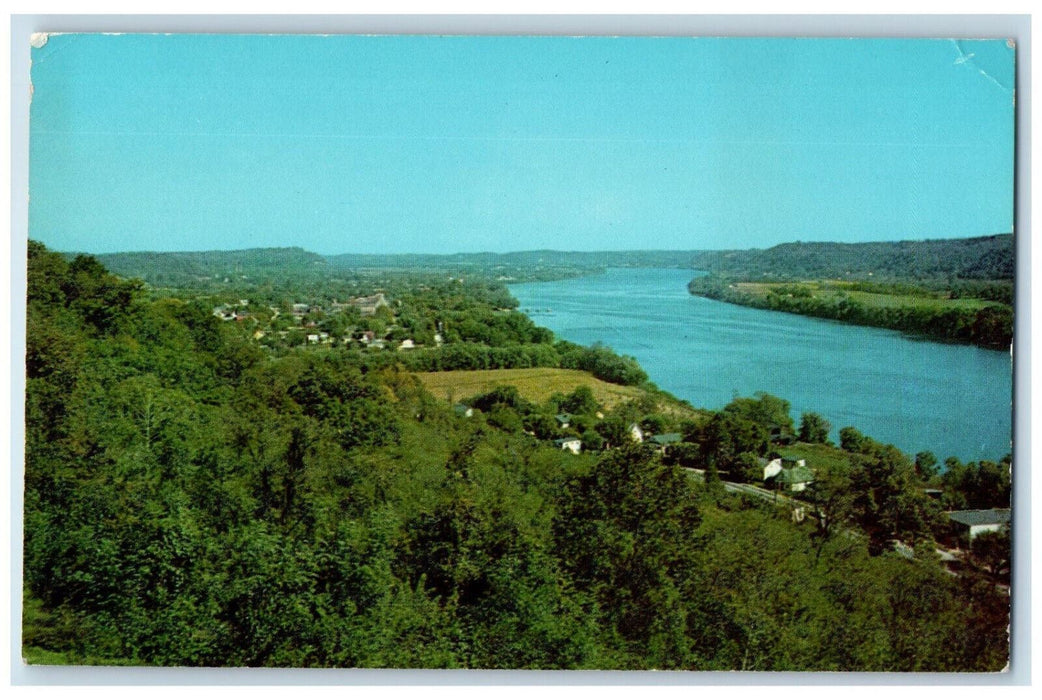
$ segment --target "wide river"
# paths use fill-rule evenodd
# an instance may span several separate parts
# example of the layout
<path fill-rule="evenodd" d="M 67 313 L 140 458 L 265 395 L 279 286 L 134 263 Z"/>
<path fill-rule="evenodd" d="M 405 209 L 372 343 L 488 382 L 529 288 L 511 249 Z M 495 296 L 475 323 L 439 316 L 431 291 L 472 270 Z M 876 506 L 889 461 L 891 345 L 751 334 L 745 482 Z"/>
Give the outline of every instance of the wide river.
<path fill-rule="evenodd" d="M 795 315 L 737 306 L 690 295 L 686 285 L 698 272 L 673 269 L 610 269 L 606 274 L 552 282 L 515 284 L 508 287 L 528 316 L 563 339 L 583 344 L 604 343 L 620 353 L 634 356 L 658 386 L 698 407 L 719 409 L 736 397 L 763 391 L 790 400 L 797 425 L 802 411 L 820 412 L 832 425 L 834 441 L 840 427 L 852 425 L 877 440 L 893 444 L 909 454 L 930 449 L 940 460 L 953 455 L 964 461 L 997 460 L 1010 451 L 1012 379 L 1010 355 L 999 351 L 916 340 L 892 331 L 847 325 Z"/>

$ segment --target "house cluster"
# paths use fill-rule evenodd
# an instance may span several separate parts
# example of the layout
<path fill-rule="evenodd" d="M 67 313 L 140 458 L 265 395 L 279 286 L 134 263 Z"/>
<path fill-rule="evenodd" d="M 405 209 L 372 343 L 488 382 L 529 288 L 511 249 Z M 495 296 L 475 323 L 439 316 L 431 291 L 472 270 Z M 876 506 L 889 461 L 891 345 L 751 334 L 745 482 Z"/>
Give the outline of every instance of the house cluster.
<path fill-rule="evenodd" d="M 340 302 L 334 299 L 329 306 L 328 313 L 340 313 L 353 308 L 358 310 L 362 316 L 372 316 L 379 308 L 390 306 L 383 291 L 373 295 L 356 297 L 344 302 Z M 292 316 L 299 321 L 309 314 L 326 312 L 328 310 L 319 305 L 304 303 L 293 303 L 291 309 Z"/>
<path fill-rule="evenodd" d="M 640 443 L 646 442 L 653 445 L 659 454 L 665 455 L 668 449 L 672 446 L 682 442 L 682 435 L 678 433 L 666 433 L 647 436 L 638 424 L 632 422 L 627 429 L 626 433 L 633 442 Z M 582 441 L 576 437 L 568 437 L 554 440 L 559 449 L 570 451 L 574 454 L 580 454 L 582 447 Z M 563 413 L 555 416 L 559 428 L 565 429 L 570 427 L 572 418 L 571 414 Z M 598 413 L 598 418 L 603 418 L 603 414 Z"/>
<path fill-rule="evenodd" d="M 271 334 L 285 340 L 293 333 L 303 333 L 301 344 L 317 346 L 340 344 L 348 345 L 356 344 L 364 348 L 381 349 L 387 348 L 406 351 L 421 347 L 411 338 L 390 340 L 371 330 L 349 329 L 347 333 L 336 332 L 322 319 L 351 310 L 357 310 L 361 316 L 372 316 L 382 307 L 392 307 L 384 292 L 378 292 L 371 295 L 355 297 L 343 302 L 334 299 L 332 303 L 323 305 L 295 301 L 286 308 L 269 307 L 271 312 L 261 319 L 249 309 L 249 300 L 241 299 L 236 303 L 225 303 L 213 308 L 213 315 L 223 321 L 237 321 L 252 320 L 256 325 L 252 338 L 258 342 Z M 438 346 L 443 343 L 441 335 L 437 334 L 434 341 Z M 393 324 L 387 326 L 389 331 L 395 328 Z M 283 320 L 275 323 L 280 316 Z M 288 327 L 285 320 L 290 320 Z"/>
<path fill-rule="evenodd" d="M 249 304 L 249 300 L 245 299 L 239 299 L 237 304 L 223 304 L 213 308 L 213 315 L 223 321 L 243 321 L 250 317 L 247 308 Z"/>

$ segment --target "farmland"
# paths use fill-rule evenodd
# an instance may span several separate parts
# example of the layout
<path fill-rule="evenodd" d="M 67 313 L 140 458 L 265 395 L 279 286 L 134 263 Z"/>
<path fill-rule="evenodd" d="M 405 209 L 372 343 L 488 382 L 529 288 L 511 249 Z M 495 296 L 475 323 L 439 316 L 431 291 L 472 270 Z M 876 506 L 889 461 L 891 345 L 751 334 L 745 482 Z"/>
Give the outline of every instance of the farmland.
<path fill-rule="evenodd" d="M 915 308 L 942 311 L 952 309 L 977 311 L 989 306 L 1000 306 L 996 302 L 975 298 L 951 298 L 946 292 L 920 289 L 909 289 L 902 293 L 891 293 L 861 290 L 862 285 L 854 282 L 833 280 L 778 283 L 742 282 L 734 283 L 734 289 L 740 293 L 762 298 L 772 294 L 793 298 L 812 298 L 830 302 L 838 302 L 844 299 L 874 308 Z"/>
<path fill-rule="evenodd" d="M 572 392 L 581 385 L 589 386 L 596 400 L 606 409 L 610 409 L 627 400 L 639 400 L 650 395 L 647 389 L 608 383 L 580 370 L 549 368 L 531 368 L 527 369 L 512 369 L 430 372 L 415 373 L 427 390 L 436 397 L 456 401 L 489 391 L 498 386 L 515 386 L 523 398 L 536 403 L 544 403 L 555 393 L 566 394 Z M 674 399 L 658 396 L 663 412 L 694 417 L 702 414 Z"/>

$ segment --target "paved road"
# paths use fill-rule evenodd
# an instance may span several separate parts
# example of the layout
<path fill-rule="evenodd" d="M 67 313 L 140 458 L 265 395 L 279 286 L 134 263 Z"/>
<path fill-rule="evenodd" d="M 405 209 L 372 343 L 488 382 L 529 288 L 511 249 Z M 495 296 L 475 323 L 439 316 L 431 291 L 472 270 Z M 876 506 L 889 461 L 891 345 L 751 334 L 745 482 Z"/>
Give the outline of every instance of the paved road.
<path fill-rule="evenodd" d="M 789 505 L 795 508 L 801 507 L 807 509 L 807 513 L 812 509 L 812 505 L 804 501 L 767 489 L 744 483 L 722 481 L 725 490 L 734 493 L 741 493 L 774 503 Z M 690 468 L 683 468 L 704 481 L 705 477 L 705 470 Z"/>

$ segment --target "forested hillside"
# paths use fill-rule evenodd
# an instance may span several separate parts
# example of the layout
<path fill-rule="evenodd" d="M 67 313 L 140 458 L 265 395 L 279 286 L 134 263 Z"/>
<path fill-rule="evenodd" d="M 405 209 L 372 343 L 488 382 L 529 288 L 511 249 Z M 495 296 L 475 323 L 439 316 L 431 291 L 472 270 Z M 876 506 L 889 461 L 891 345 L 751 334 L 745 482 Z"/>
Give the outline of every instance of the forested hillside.
<path fill-rule="evenodd" d="M 689 261 L 692 268 L 742 279 L 798 280 L 816 278 L 894 280 L 1012 280 L 1014 276 L 1014 242 L 1012 233 L 974 238 L 914 241 L 850 243 L 816 242 L 798 242 L 781 244 L 767 249 L 695 252 Z"/>
<path fill-rule="evenodd" d="M 89 256 L 68 260 L 31 241 L 28 274 L 23 653 L 33 663 L 242 666 L 950 671 L 1001 670 L 1008 660 L 1008 596 L 994 579 L 970 568 L 955 577 L 939 565 L 930 546 L 939 511 L 923 494 L 929 467 L 851 431 L 814 501 L 816 517 L 795 522 L 791 509 L 726 493 L 717 472 L 738 471 L 771 445 L 774 430 L 795 431 L 786 402 L 770 396 L 741 399 L 701 423 L 660 412 L 654 398 L 602 407 L 584 386 L 536 405 L 508 386 L 465 399 L 467 411 L 427 392 L 390 349 L 260 342 L 248 320 L 221 322 L 211 302 L 146 295 L 139 282 L 118 278 Z M 685 447 L 667 453 L 625 439 L 625 430 L 636 422 L 650 432 L 677 432 Z M 952 489 L 980 494 L 982 465 L 953 465 Z M 501 337 L 473 338 L 469 345 L 487 347 L 533 330 L 504 319 Z M 557 351 L 615 366 L 609 350 L 563 346 Z M 575 435 L 591 445 L 579 455 L 561 449 L 552 439 Z M 821 426 L 804 416 L 800 437 L 818 440 Z M 894 537 L 919 546 L 910 558 L 893 552 Z M 422 307 L 405 296 L 397 318 Z M 704 481 L 686 466 L 705 468 Z"/>
<path fill-rule="evenodd" d="M 998 350 L 1009 350 L 1013 339 L 1014 253 L 1012 234 L 979 238 L 893 243 L 790 243 L 763 250 L 699 254 L 694 264 L 710 274 L 692 279 L 688 288 L 692 294 L 736 304 L 906 332 L 943 341 L 969 343 Z"/>
<path fill-rule="evenodd" d="M 197 286 L 203 283 L 224 282 L 248 280 L 254 283 L 287 276 L 328 276 L 328 263 L 323 257 L 298 247 L 288 248 L 273 248 L 232 251 L 166 252 L 127 252 L 98 255 L 97 259 L 113 272 L 124 277 L 141 279 L 155 286 Z"/>
<path fill-rule="evenodd" d="M 118 275 L 142 279 L 156 286 L 250 281 L 259 282 L 280 276 L 337 278 L 363 270 L 405 270 L 523 280 L 554 279 L 594 273 L 610 267 L 674 267 L 701 270 L 737 278 L 789 280 L 815 278 L 936 281 L 975 280 L 1012 280 L 1014 271 L 1014 236 L 1007 234 L 974 238 L 862 243 L 788 243 L 761 250 L 697 250 L 577 251 L 544 250 L 495 253 L 411 254 L 343 254 L 323 256 L 297 248 L 280 248 L 195 252 L 133 252 L 98 255 L 97 259 Z"/>

